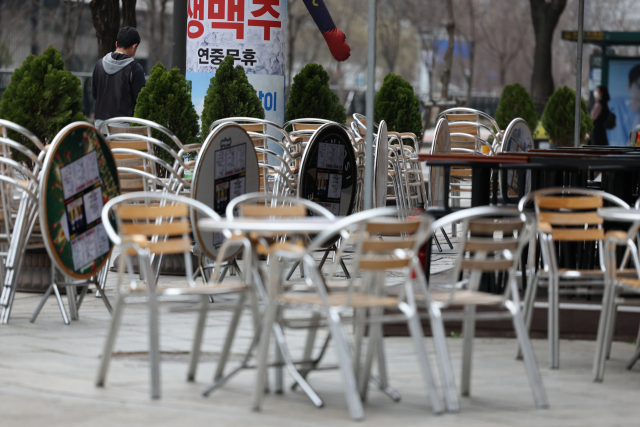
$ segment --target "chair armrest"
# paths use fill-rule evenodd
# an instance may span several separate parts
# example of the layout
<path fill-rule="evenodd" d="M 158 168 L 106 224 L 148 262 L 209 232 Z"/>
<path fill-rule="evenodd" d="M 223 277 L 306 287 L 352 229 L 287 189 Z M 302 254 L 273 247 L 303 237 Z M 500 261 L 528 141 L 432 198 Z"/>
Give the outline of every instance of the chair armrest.
<path fill-rule="evenodd" d="M 537 224 L 537 228 L 539 232 L 550 235 L 552 234 L 553 230 L 550 224 L 546 222 L 538 222 Z"/>

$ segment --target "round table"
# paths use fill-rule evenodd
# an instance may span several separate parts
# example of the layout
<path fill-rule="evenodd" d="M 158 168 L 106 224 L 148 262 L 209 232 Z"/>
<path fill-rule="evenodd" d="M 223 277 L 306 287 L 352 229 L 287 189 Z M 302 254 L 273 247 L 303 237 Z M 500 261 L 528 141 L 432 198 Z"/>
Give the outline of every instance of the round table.
<path fill-rule="evenodd" d="M 211 232 L 218 232 L 227 230 L 232 232 L 253 233 L 262 236 L 271 236 L 275 234 L 285 234 L 289 236 L 296 236 L 319 233 L 336 225 L 339 221 L 318 217 L 270 219 L 243 218 L 215 220 L 209 219 L 198 220 L 198 226 L 202 231 Z M 276 351 L 276 364 L 284 365 L 313 403 L 318 407 L 323 406 L 323 402 L 296 368 L 290 357 L 282 355 L 287 354 L 283 332 L 280 326 L 276 321 L 273 330 L 279 351 Z M 258 356 L 258 372 L 256 378 L 254 394 L 254 408 L 260 407 L 264 389 L 263 379 L 266 372 L 266 363 L 271 331 L 267 328 L 263 328 L 260 336 Z M 280 278 L 282 274 L 283 262 L 278 256 L 274 256 L 269 259 L 268 278 L 268 304 L 276 304 L 276 297 L 279 291 Z M 278 367 L 276 371 L 276 392 L 282 392 L 282 368 Z M 213 388 L 215 383 L 206 393 Z"/>

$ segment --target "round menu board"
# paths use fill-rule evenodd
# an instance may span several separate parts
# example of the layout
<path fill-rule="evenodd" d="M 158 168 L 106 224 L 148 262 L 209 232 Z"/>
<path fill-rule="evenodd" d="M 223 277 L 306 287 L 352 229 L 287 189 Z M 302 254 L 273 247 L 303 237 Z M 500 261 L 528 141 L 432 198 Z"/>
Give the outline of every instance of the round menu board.
<path fill-rule="evenodd" d="M 91 124 L 84 122 L 75 122 L 62 129 L 52 141 L 45 158 L 40 186 L 39 218 L 46 248 L 54 264 L 67 275 L 76 279 L 87 279 L 97 273 L 109 260 L 112 244 L 107 235 L 101 216 L 103 205 L 120 194 L 120 190 L 116 165 L 111 152 L 102 134 Z M 111 218 L 112 222 L 115 229 L 115 218 Z"/>
<path fill-rule="evenodd" d="M 225 215 L 226 208 L 230 201 L 236 197 L 249 193 L 259 191 L 259 172 L 257 156 L 251 139 L 247 132 L 237 124 L 229 122 L 217 126 L 207 137 L 198 155 L 193 177 L 191 194 L 192 198 L 210 207 L 221 216 Z M 196 226 L 195 231 L 196 241 L 205 254 L 210 258 L 215 259 L 219 249 L 224 240 L 223 234 L 218 232 L 203 232 Z M 197 212 L 192 211 L 193 223 L 197 224 Z"/>
<path fill-rule="evenodd" d="M 386 122 L 384 120 L 380 122 L 378 128 L 377 141 L 375 153 L 375 206 L 378 207 L 386 207 L 388 174 L 388 134 Z"/>
<path fill-rule="evenodd" d="M 530 128 L 524 119 L 520 118 L 516 118 L 510 123 L 505 131 L 502 142 L 503 146 L 502 152 L 526 152 L 533 148 L 533 137 Z M 525 173 L 512 170 L 507 170 L 507 185 L 509 196 L 518 196 L 518 173 Z M 529 192 L 530 186 L 530 173 L 526 171 L 525 189 L 525 194 Z"/>
<path fill-rule="evenodd" d="M 355 202 L 357 174 L 355 151 L 350 138 L 345 129 L 337 124 L 325 124 L 318 129 L 311 138 L 303 155 L 298 185 L 298 196 L 316 202 L 337 216 L 347 216 L 353 212 Z"/>
<path fill-rule="evenodd" d="M 429 175 L 430 176 L 429 185 L 430 198 L 431 206 L 445 206 L 447 201 L 444 200 L 445 196 L 444 181 L 444 168 L 440 167 L 431 167 Z M 451 142 L 450 129 L 447 120 L 442 117 L 438 122 L 435 129 L 434 137 L 431 149 L 431 154 L 451 154 Z"/>

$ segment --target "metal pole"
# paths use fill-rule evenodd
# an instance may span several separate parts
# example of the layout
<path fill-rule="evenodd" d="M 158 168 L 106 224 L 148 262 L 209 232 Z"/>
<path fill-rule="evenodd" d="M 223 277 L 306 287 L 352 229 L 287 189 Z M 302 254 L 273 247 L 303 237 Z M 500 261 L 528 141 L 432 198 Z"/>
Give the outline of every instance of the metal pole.
<path fill-rule="evenodd" d="M 368 42 L 367 65 L 366 113 L 365 156 L 365 160 L 364 205 L 365 209 L 373 209 L 373 145 L 375 82 L 376 41 L 376 0 L 368 0 Z"/>
<path fill-rule="evenodd" d="M 580 131 L 581 109 L 581 102 L 582 66 L 583 40 L 584 3 L 584 0 L 579 0 L 578 27 L 577 55 L 576 72 L 576 90 L 575 113 L 574 138 L 574 147 L 579 147 L 580 143 Z"/>
<path fill-rule="evenodd" d="M 174 0 L 173 19 L 172 63 L 172 68 L 178 68 L 181 74 L 185 75 L 186 71 L 186 59 L 187 25 L 188 16 L 187 15 L 187 0 Z"/>

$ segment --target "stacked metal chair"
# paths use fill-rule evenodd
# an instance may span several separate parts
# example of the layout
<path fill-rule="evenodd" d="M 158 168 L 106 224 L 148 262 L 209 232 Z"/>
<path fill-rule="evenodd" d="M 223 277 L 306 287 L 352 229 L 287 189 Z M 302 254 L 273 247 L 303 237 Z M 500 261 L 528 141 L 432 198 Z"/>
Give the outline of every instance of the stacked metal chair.
<path fill-rule="evenodd" d="M 27 248 L 42 248 L 43 246 L 38 224 L 39 184 L 43 160 L 46 152 L 45 147 L 32 132 L 14 123 L 0 119 L 0 126 L 2 133 L 0 140 L 0 196 L 2 200 L 2 228 L 0 235 L 2 250 L 0 254 L 5 260 L 0 265 L 2 269 L 3 286 L 0 301 L 1 308 L 0 323 L 8 323 L 16 290 L 18 277 Z M 37 154 L 25 145 L 25 140 L 33 144 Z M 24 160 L 15 160 L 16 155 L 22 156 Z M 28 168 L 27 163 L 31 163 L 32 167 Z"/>

